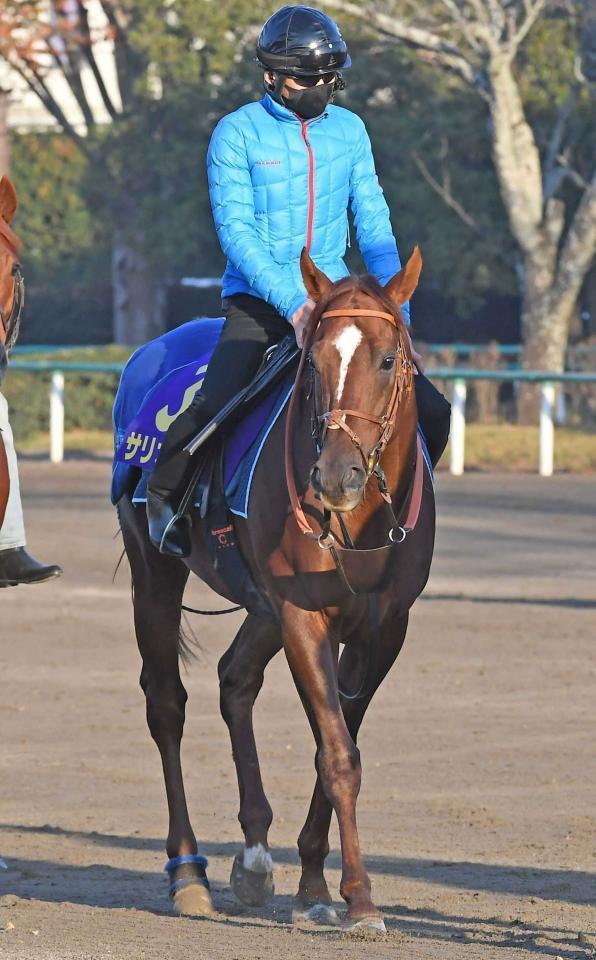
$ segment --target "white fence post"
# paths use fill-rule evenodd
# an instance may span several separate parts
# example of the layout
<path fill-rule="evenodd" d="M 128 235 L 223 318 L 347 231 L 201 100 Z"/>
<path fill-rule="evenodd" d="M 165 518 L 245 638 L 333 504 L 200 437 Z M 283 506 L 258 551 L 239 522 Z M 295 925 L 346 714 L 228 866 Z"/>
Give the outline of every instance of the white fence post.
<path fill-rule="evenodd" d="M 452 475 L 461 476 L 464 471 L 465 429 L 465 410 L 467 390 L 465 380 L 459 379 L 454 379 L 451 416 L 451 432 L 450 439 L 451 447 L 450 470 Z"/>
<path fill-rule="evenodd" d="M 53 371 L 51 380 L 50 403 L 50 461 L 53 463 L 59 463 L 63 461 L 64 455 L 64 374 L 60 371 Z"/>
<path fill-rule="evenodd" d="M 553 416 L 555 401 L 555 385 L 551 382 L 544 382 L 541 387 L 540 430 L 539 476 L 552 476 L 554 467 L 554 431 Z"/>

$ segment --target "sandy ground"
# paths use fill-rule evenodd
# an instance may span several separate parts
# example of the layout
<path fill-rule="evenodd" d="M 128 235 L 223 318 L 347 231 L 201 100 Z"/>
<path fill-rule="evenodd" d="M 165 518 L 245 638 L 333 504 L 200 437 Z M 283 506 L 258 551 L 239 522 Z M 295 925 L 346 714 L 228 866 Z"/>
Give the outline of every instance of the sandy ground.
<path fill-rule="evenodd" d="M 0 591 L 0 854 L 9 868 L 0 872 L 0 957 L 12 960 L 125 960 L 345 957 L 511 960 L 542 956 L 567 960 L 596 956 L 596 771 L 595 767 L 596 623 L 595 478 L 469 475 L 460 480 L 440 476 L 438 544 L 432 578 L 424 598 L 415 606 L 406 647 L 370 710 L 361 739 L 365 778 L 359 804 L 360 835 L 372 877 L 374 897 L 386 916 L 388 935 L 363 941 L 329 928 L 290 926 L 289 915 L 299 873 L 295 844 L 313 786 L 313 743 L 282 657 L 269 668 L 256 719 L 265 783 L 276 816 L 271 834 L 276 866 L 276 896 L 269 908 L 254 911 L 236 903 L 227 883 L 231 862 L 240 841 L 235 776 L 225 727 L 219 717 L 215 666 L 240 621 L 238 616 L 194 623 L 203 651 L 187 677 L 190 700 L 183 750 L 191 814 L 209 864 L 218 920 L 180 919 L 170 915 L 163 869 L 166 810 L 158 754 L 146 730 L 126 568 L 111 582 L 119 550 L 115 518 L 107 499 L 109 463 L 72 461 L 57 467 L 28 460 L 22 470 L 30 545 L 37 556 L 64 564 L 65 576 L 60 582 Z M 327 877 L 338 897 L 339 861 L 335 827 Z M 186 592 L 190 602 L 218 604 L 196 580 Z"/>

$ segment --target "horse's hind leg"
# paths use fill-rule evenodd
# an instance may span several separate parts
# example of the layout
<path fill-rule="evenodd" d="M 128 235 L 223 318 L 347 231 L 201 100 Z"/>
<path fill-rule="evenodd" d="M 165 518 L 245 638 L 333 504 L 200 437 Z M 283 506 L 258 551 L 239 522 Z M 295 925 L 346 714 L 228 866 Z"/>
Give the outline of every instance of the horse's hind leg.
<path fill-rule="evenodd" d="M 189 571 L 180 561 L 160 555 L 148 540 L 145 514 L 123 500 L 119 512 L 126 551 L 130 562 L 133 586 L 135 631 L 142 660 L 140 683 L 145 694 L 148 726 L 159 750 L 162 762 L 169 814 L 169 829 L 166 846 L 169 861 L 167 868 L 171 884 L 170 889 L 176 912 L 187 915 L 203 916 L 213 914 L 205 871 L 206 861 L 197 855 L 197 842 L 189 820 L 180 759 L 180 748 L 183 731 L 187 694 L 180 677 L 179 666 L 179 636 L 182 598 Z"/>
<path fill-rule="evenodd" d="M 310 920 L 326 923 L 338 922 L 337 914 L 331 905 L 331 899 L 324 876 L 324 864 L 329 851 L 328 836 L 332 813 L 332 805 L 325 793 L 318 775 L 307 818 L 298 840 L 298 846 L 302 867 L 302 873 L 292 915 L 294 921 Z M 386 622 L 383 626 L 376 672 L 367 697 L 351 700 L 341 699 L 342 708 L 348 730 L 355 743 L 365 713 L 376 691 L 397 657 L 405 640 L 408 618 L 407 614 Z M 347 691 L 356 690 L 365 667 L 362 662 L 362 649 L 346 646 L 340 659 L 338 680 L 340 688 Z M 359 920 L 355 917 L 351 926 L 358 926 Z"/>
<path fill-rule="evenodd" d="M 281 636 L 279 626 L 248 615 L 231 646 L 220 660 L 219 667 L 221 712 L 229 730 L 238 779 L 240 798 L 239 820 L 245 837 L 245 849 L 235 858 L 230 880 L 233 891 L 242 902 L 252 906 L 261 906 L 274 894 L 273 865 L 268 846 L 268 832 L 272 819 L 272 812 L 263 788 L 252 722 L 253 707 L 263 682 L 264 670 L 271 659 L 281 648 Z"/>

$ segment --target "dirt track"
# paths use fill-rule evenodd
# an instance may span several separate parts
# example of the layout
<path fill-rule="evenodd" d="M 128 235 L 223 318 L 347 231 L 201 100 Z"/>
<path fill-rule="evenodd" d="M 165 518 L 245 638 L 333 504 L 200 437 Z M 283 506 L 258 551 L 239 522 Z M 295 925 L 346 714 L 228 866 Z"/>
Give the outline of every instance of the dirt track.
<path fill-rule="evenodd" d="M 304 819 L 313 782 L 312 740 L 282 657 L 271 665 L 257 711 L 257 730 L 266 788 L 276 815 L 272 831 L 277 891 L 272 907 L 256 912 L 235 903 L 227 884 L 232 857 L 240 842 L 235 777 L 225 727 L 219 717 L 214 667 L 240 620 L 237 616 L 198 623 L 203 652 L 186 680 L 190 694 L 184 757 L 192 819 L 209 862 L 218 921 L 182 920 L 169 915 L 163 867 L 166 811 L 158 754 L 146 730 L 126 570 L 111 579 L 119 551 L 115 519 L 107 500 L 109 464 L 86 461 L 54 467 L 28 461 L 22 471 L 31 549 L 36 555 L 65 565 L 62 582 L 0 591 L 0 853 L 10 869 L 0 872 L 0 957 L 15 960 L 128 960 L 347 957 L 509 960 L 542 956 L 572 960 L 596 955 L 596 782 L 594 705 L 596 701 L 596 502 L 594 477 L 468 476 L 459 481 L 440 476 L 438 548 L 430 585 L 415 609 L 405 650 L 371 708 L 361 739 L 365 779 L 359 803 L 360 833 L 378 905 L 383 909 L 390 932 L 374 942 L 356 941 L 328 928 L 291 928 L 288 916 L 299 876 L 295 840 Z M 339 879 L 336 831 L 327 873 L 336 896 Z M 191 601 L 218 604 L 195 580 L 186 594 Z"/>

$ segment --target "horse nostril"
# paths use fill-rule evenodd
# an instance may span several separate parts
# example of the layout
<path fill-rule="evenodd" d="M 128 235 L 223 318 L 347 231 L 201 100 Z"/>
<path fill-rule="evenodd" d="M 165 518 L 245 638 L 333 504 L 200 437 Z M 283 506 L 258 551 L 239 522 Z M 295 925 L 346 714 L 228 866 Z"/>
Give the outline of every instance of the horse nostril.
<path fill-rule="evenodd" d="M 310 477 L 312 488 L 317 492 L 321 492 L 321 477 L 320 470 L 317 466 L 313 466 Z"/>
<path fill-rule="evenodd" d="M 363 485 L 365 481 L 365 472 L 362 467 L 352 466 L 345 471 L 342 480 L 342 487 L 344 491 L 349 490 L 359 490 Z"/>

